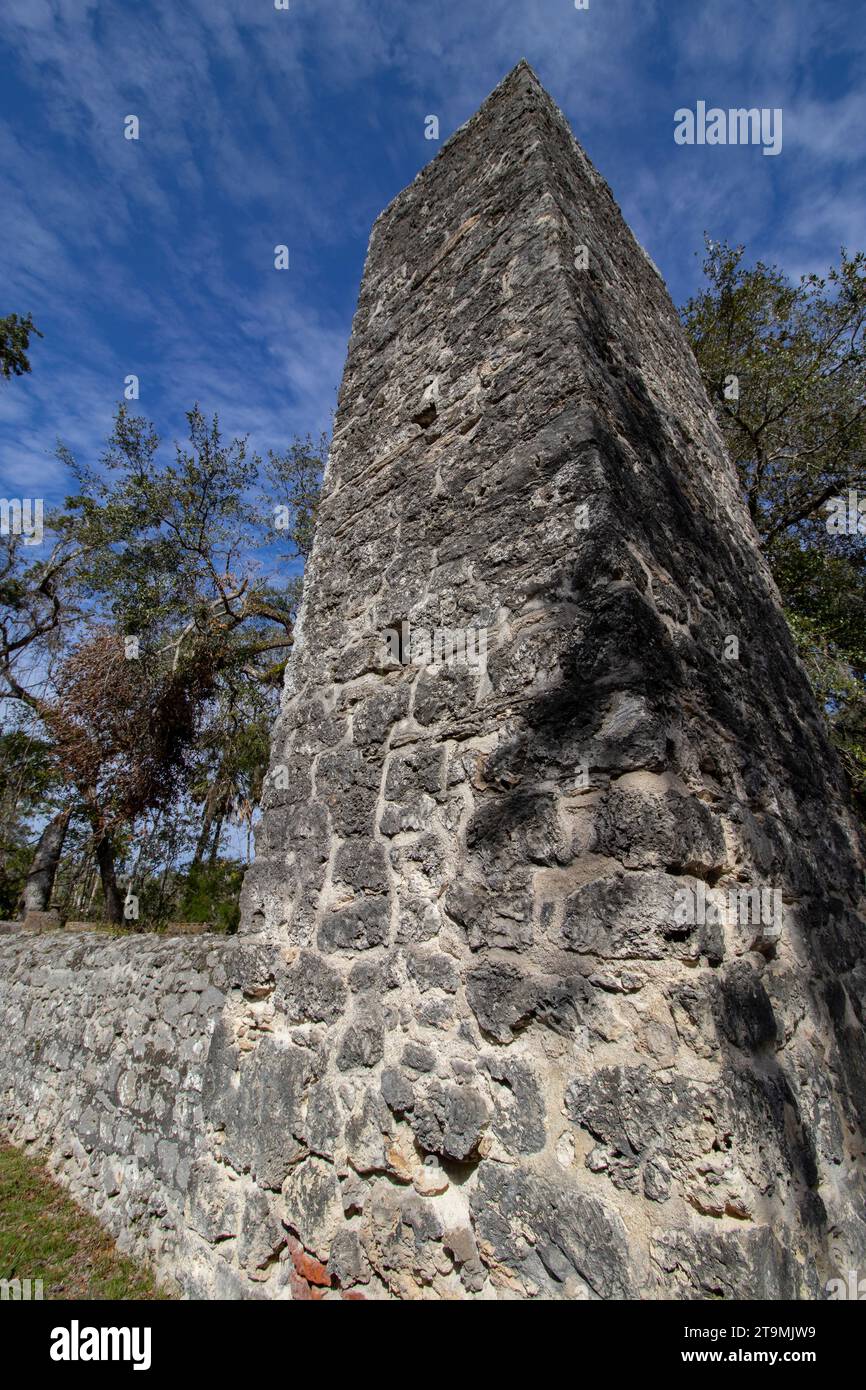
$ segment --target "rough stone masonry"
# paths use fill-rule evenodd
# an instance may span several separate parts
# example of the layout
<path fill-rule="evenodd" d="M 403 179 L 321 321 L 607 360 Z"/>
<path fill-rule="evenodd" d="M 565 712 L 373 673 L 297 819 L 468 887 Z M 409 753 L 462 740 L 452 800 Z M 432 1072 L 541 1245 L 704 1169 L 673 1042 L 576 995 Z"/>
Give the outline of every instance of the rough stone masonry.
<path fill-rule="evenodd" d="M 316 536 L 238 939 L 165 942 L 53 936 L 2 940 L 3 1110 L 11 1133 L 49 1149 L 57 1172 L 134 1248 L 149 1249 L 189 1294 L 312 1298 L 821 1298 L 828 1278 L 866 1266 L 863 844 L 691 354 L 662 281 L 534 73 L 522 62 L 375 224 L 355 320 Z M 487 659 L 416 660 L 411 633 L 483 632 Z"/>

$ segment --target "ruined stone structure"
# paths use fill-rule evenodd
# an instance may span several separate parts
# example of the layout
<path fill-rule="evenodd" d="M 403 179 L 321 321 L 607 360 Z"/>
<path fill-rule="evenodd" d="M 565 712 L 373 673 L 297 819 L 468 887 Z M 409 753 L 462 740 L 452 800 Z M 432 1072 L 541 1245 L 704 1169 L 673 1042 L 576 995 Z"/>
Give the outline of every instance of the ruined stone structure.
<path fill-rule="evenodd" d="M 65 1179 L 131 1244 L 151 1250 L 188 1292 L 282 1297 L 815 1298 L 840 1270 L 866 1268 L 863 845 L 691 354 L 662 281 L 534 74 L 522 63 L 375 223 L 355 322 L 316 537 L 239 938 L 157 942 L 51 937 L 0 941 L 3 1031 L 9 1047 L 1 1110 L 17 1137 L 44 1143 Z M 425 661 L 418 634 L 472 633 L 453 659 Z"/>

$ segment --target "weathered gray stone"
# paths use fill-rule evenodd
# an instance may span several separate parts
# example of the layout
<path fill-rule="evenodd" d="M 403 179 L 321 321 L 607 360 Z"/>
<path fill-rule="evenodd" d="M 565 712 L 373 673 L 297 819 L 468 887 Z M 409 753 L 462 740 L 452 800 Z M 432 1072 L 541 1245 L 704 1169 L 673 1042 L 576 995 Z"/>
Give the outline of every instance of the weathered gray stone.
<path fill-rule="evenodd" d="M 402 1059 L 405 1066 L 419 1072 L 429 1072 L 433 1070 L 435 1065 L 435 1055 L 431 1049 L 419 1043 L 409 1041 L 403 1050 Z"/>
<path fill-rule="evenodd" d="M 564 943 L 568 949 L 604 960 L 637 959 L 658 960 L 680 952 L 678 939 L 692 935 L 688 928 L 679 929 L 675 917 L 677 884 L 675 879 L 658 871 L 616 875 L 591 881 L 582 887 L 566 902 L 563 929 Z"/>
<path fill-rule="evenodd" d="M 356 1232 L 349 1229 L 343 1228 L 337 1232 L 331 1244 L 328 1266 L 330 1272 L 342 1287 L 349 1288 L 357 1284 L 369 1283 L 370 1277 L 370 1268 Z"/>
<path fill-rule="evenodd" d="M 251 1187 L 244 1203 L 238 1235 L 237 1258 L 241 1267 L 251 1271 L 262 1271 L 274 1262 L 285 1242 L 285 1233 L 273 1210 L 267 1195 L 259 1187 Z"/>
<path fill-rule="evenodd" d="M 528 1063 L 515 1056 L 485 1056 L 479 1064 L 494 1083 L 494 1111 L 491 1128 L 508 1153 L 527 1154 L 541 1152 L 545 1147 L 547 1140 L 544 1103 L 541 1087 L 533 1069 Z"/>
<path fill-rule="evenodd" d="M 477 1188 L 472 1197 L 473 1218 L 482 1256 L 488 1264 L 494 1284 L 512 1288 L 524 1297 L 582 1297 L 587 1289 L 598 1298 L 625 1298 L 637 1296 L 625 1227 L 619 1215 L 596 1198 L 564 1184 L 560 1187 L 527 1171 L 484 1162 L 479 1171 Z M 527 1244 L 523 1232 L 533 1231 L 534 1244 Z"/>
<path fill-rule="evenodd" d="M 339 1182 L 332 1164 L 317 1157 L 309 1157 L 296 1166 L 284 1191 L 284 1224 L 297 1235 L 307 1249 L 312 1251 L 322 1259 L 327 1260 L 332 1239 L 342 1227 L 344 1214 Z"/>
<path fill-rule="evenodd" d="M 414 1089 L 408 1077 L 397 1068 L 385 1068 L 381 1075 L 381 1094 L 389 1108 L 396 1113 L 401 1114 L 412 1109 L 414 1104 Z"/>
<path fill-rule="evenodd" d="M 363 899 L 347 908 L 329 913 L 323 921 L 318 934 L 318 948 L 326 953 L 338 950 L 363 950 L 384 944 L 388 938 L 389 927 L 388 906 L 379 900 Z"/>
<path fill-rule="evenodd" d="M 357 1011 L 352 1022 L 341 1038 L 336 1057 L 336 1065 L 341 1072 L 357 1067 L 371 1068 L 383 1057 L 383 1025 L 381 1016 L 377 1011 L 361 1009 Z"/>
<path fill-rule="evenodd" d="M 289 1022 L 318 1022 L 333 1023 L 342 1016 L 347 995 L 346 986 L 341 975 L 312 952 L 302 950 L 297 961 L 286 973 L 281 982 L 281 990 L 277 997 Z"/>
<path fill-rule="evenodd" d="M 758 974 L 747 962 L 738 962 L 729 969 L 718 983 L 718 1016 L 721 1029 L 727 1039 L 737 1047 L 753 1053 L 777 1043 L 779 1029 L 770 1000 Z"/>
<path fill-rule="evenodd" d="M 346 1145 L 349 1161 L 359 1174 L 391 1171 L 392 1165 L 386 1153 L 386 1141 L 393 1136 L 393 1126 L 388 1109 L 383 1099 L 369 1090 L 365 1090 L 359 1103 L 346 1124 Z"/>
<path fill-rule="evenodd" d="M 425 953 L 413 952 L 407 958 L 409 975 L 416 983 L 422 993 L 432 989 L 439 989 L 453 995 L 460 986 L 460 974 L 456 963 L 452 957 L 440 953 L 430 952 Z"/>
<path fill-rule="evenodd" d="M 250 1172 L 263 1188 L 279 1190 L 290 1168 L 304 1153 L 302 1107 L 303 1098 L 316 1073 L 316 1064 L 308 1049 L 266 1037 L 259 1043 L 249 1060 L 241 1064 L 239 1079 L 222 1097 L 223 1140 L 222 1153 L 223 1159 L 239 1172 Z"/>
<path fill-rule="evenodd" d="M 489 1120 L 489 1111 L 481 1093 L 466 1086 L 448 1086 L 434 1081 L 416 1096 L 411 1123 L 418 1144 L 425 1151 L 458 1161 L 465 1161 L 475 1156 L 484 1130 Z"/>
<path fill-rule="evenodd" d="M 528 976 L 517 967 L 506 962 L 475 967 L 467 973 L 467 999 L 481 1029 L 499 1042 L 510 1043 L 515 1032 L 535 1020 L 565 1035 L 573 1031 L 578 1019 L 580 1007 L 588 992 L 582 980 L 574 975 L 560 982 L 545 976 Z"/>
<path fill-rule="evenodd" d="M 356 890 L 383 892 L 387 886 L 386 868 L 382 847 L 375 842 L 355 837 L 347 840 L 342 844 L 337 852 L 334 869 L 334 880 L 338 883 L 343 883 Z"/>

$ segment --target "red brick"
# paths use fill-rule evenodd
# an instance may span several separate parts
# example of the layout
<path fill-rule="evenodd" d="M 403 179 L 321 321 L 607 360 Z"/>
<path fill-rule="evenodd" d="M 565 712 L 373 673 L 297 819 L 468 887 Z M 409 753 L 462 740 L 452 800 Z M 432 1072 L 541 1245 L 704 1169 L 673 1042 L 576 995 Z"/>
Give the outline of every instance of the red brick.
<path fill-rule="evenodd" d="M 297 1240 L 291 1239 L 289 1243 L 289 1249 L 295 1269 L 300 1276 L 312 1284 L 327 1287 L 331 1287 L 331 1277 L 323 1264 L 305 1251 Z"/>

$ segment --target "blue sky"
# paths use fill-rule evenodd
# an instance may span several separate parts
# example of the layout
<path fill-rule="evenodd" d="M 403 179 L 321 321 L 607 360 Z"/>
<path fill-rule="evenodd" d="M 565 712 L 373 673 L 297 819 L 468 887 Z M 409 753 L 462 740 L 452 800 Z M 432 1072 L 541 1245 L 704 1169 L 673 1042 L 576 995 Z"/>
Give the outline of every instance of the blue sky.
<path fill-rule="evenodd" d="M 31 312 L 46 338 L 32 350 L 33 375 L 0 388 L 0 486 L 4 495 L 57 497 L 63 479 L 52 454 L 58 435 L 85 461 L 95 461 L 129 372 L 141 378 L 140 408 L 169 440 L 183 433 L 183 413 L 196 399 L 232 433 L 249 433 L 259 451 L 328 426 L 338 386 L 370 228 L 378 212 L 440 148 L 424 138 L 425 115 L 438 114 L 442 141 L 468 118 L 503 75 L 524 55 L 553 94 L 679 303 L 697 287 L 703 231 L 738 242 L 794 273 L 825 267 L 843 245 L 865 245 L 866 12 L 859 0 L 590 0 L 589 11 L 577 11 L 571 0 L 292 0 L 288 12 L 261 0 L 4 0 L 0 22 L 0 227 L 3 251 L 0 314 Z M 774 159 L 755 147 L 681 147 L 674 143 L 674 111 L 702 99 L 712 106 L 782 107 L 784 144 Z M 290 246 L 291 270 L 274 270 L 273 247 Z M 124 140 L 124 117 L 139 116 L 140 140 Z"/>

